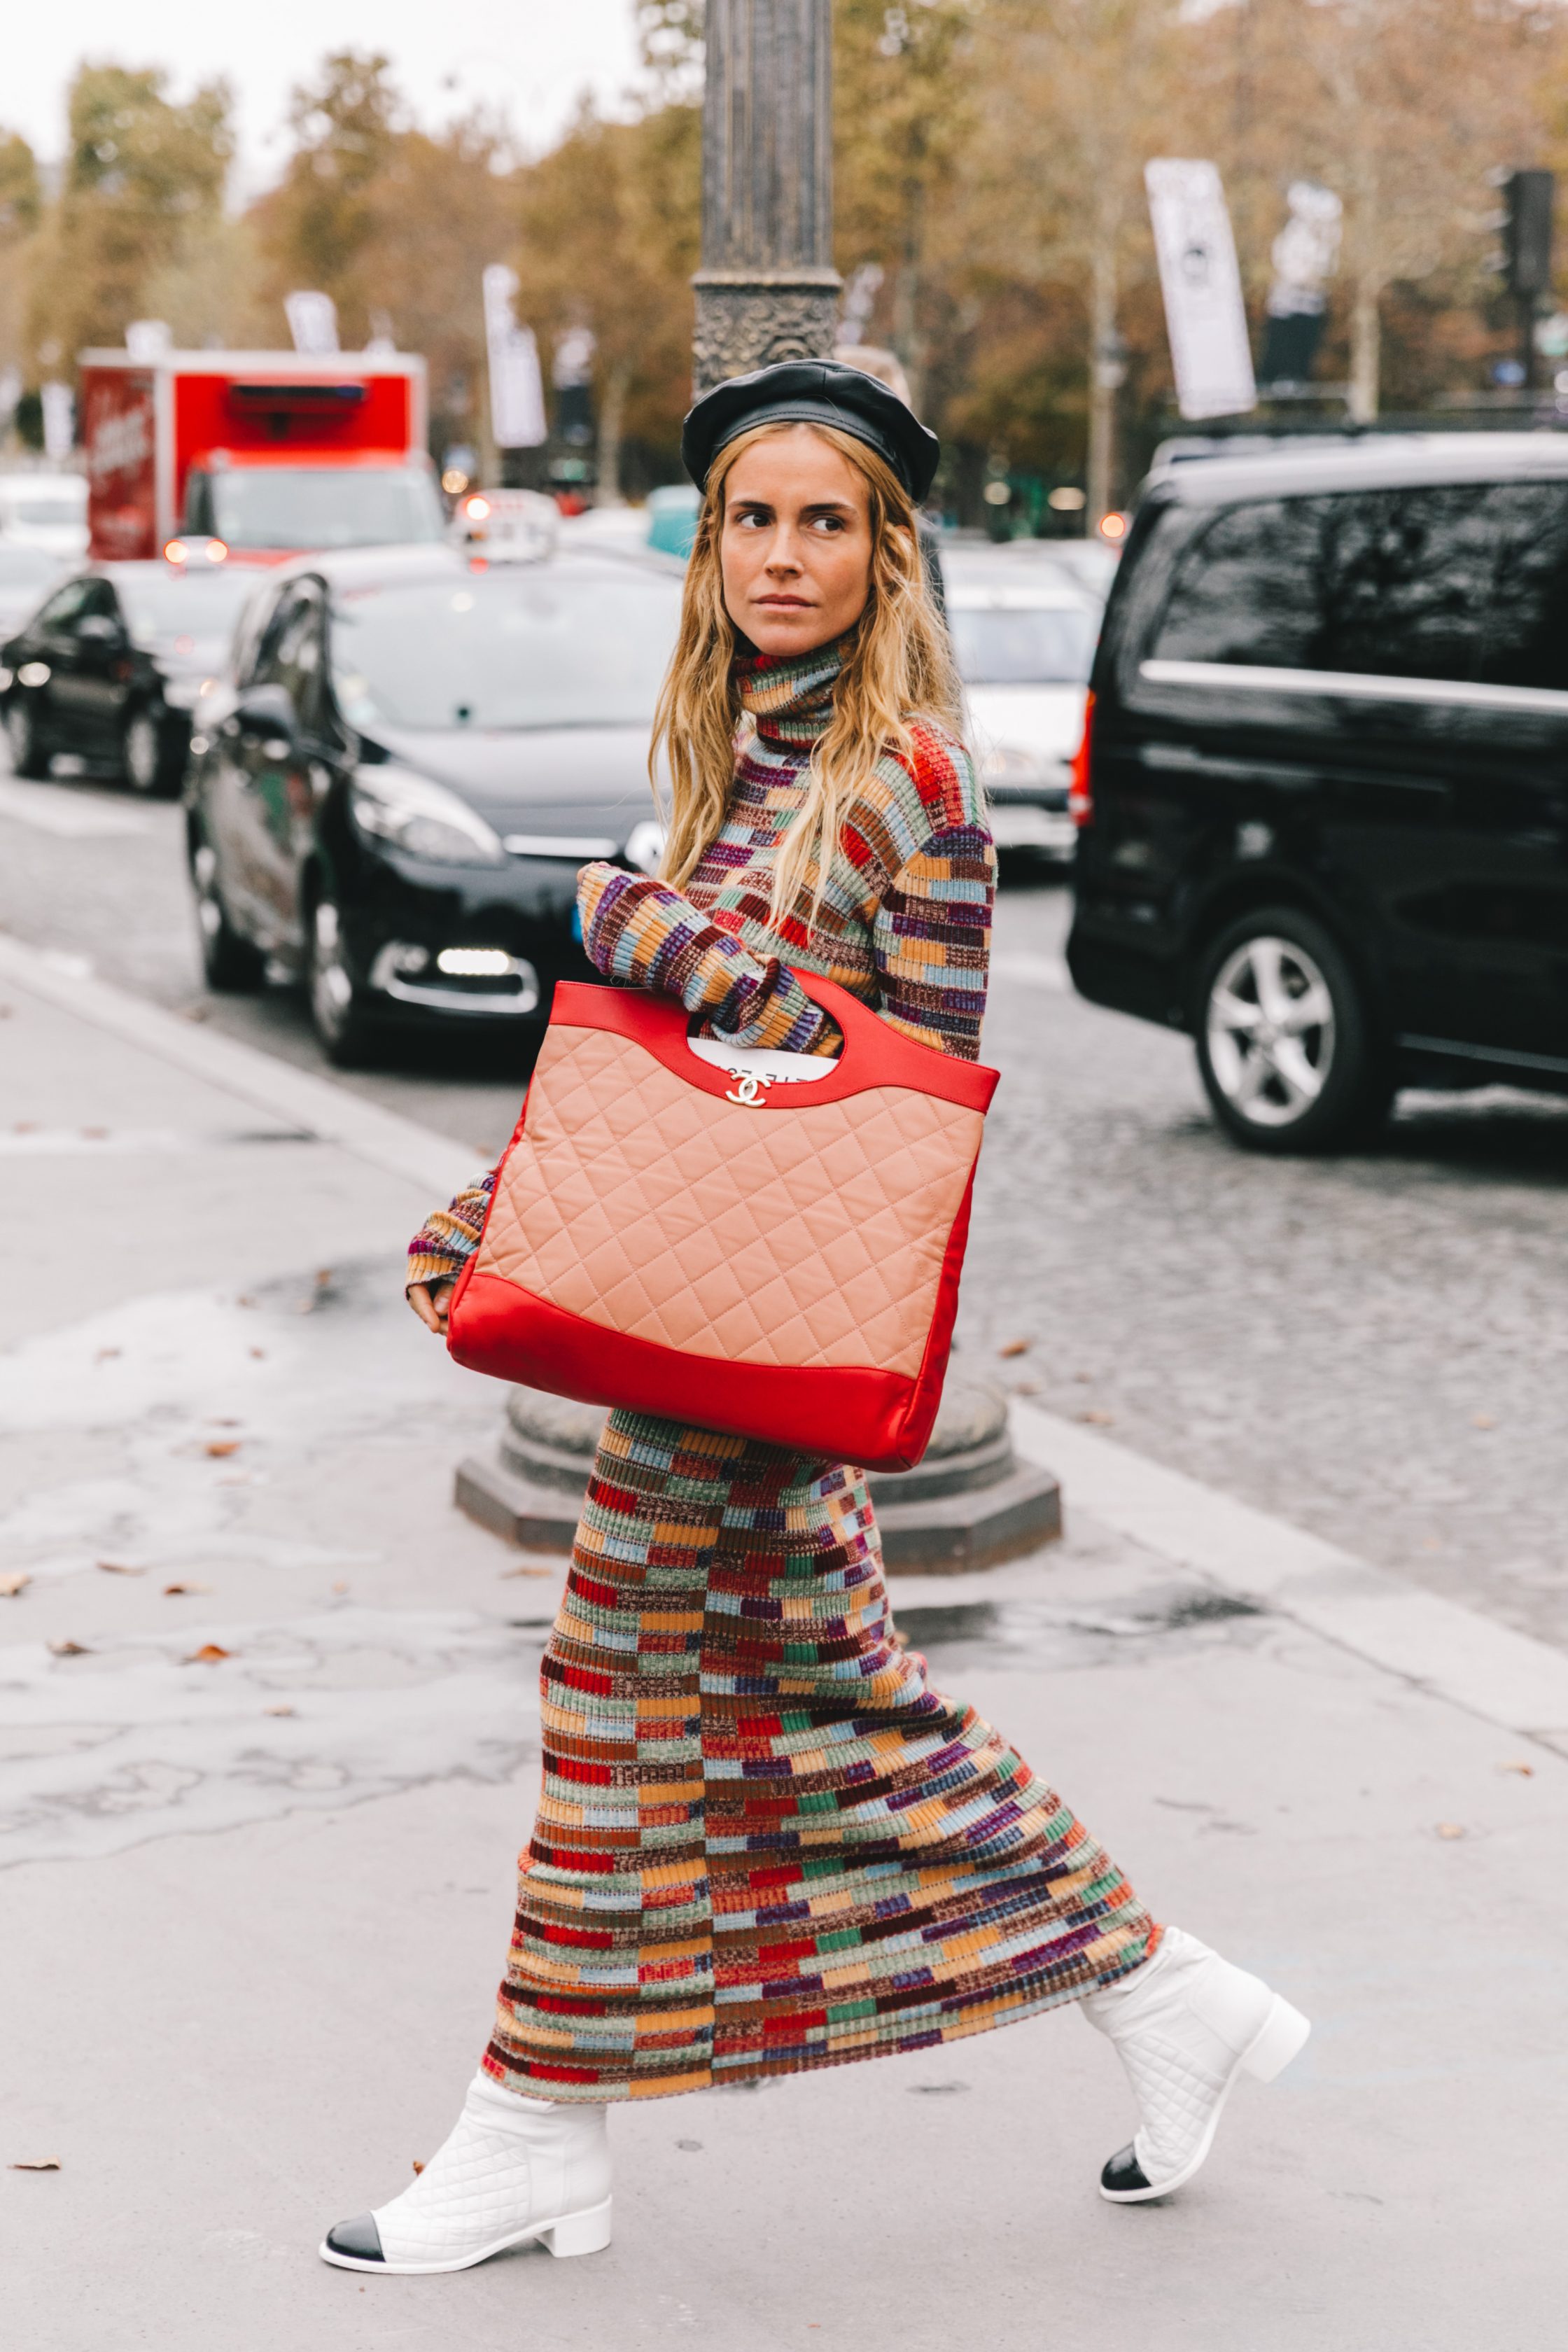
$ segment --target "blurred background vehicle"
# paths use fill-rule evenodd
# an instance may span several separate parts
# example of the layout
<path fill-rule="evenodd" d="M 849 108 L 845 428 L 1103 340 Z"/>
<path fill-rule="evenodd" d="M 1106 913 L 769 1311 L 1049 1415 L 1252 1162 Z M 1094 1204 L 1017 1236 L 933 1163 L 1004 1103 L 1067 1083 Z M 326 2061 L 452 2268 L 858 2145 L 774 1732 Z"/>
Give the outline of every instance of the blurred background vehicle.
<path fill-rule="evenodd" d="M 1026 851 L 1058 861 L 1071 856 L 1077 835 L 1068 805 L 1071 762 L 1083 731 L 1086 689 L 1100 614 L 1100 600 L 1048 559 L 1012 551 L 948 544 L 942 549 L 948 622 L 967 708 L 969 739 L 988 802 L 992 831 L 999 851 Z"/>
<path fill-rule="evenodd" d="M 67 566 L 59 557 L 44 549 L 0 537 L 0 642 L 17 632 L 39 604 L 47 589 L 59 579 Z"/>
<path fill-rule="evenodd" d="M 426 362 L 422 357 L 379 350 L 363 352 L 183 351 L 165 345 L 150 353 L 104 348 L 81 353 L 82 436 L 88 468 L 90 551 L 100 560 L 152 560 L 176 532 L 222 539 L 228 550 L 266 556 L 325 547 L 430 541 L 442 536 L 446 520 L 432 461 L 426 452 Z"/>
<path fill-rule="evenodd" d="M 652 872 L 663 847 L 647 768 L 651 719 L 679 620 L 679 578 L 657 561 L 590 549 L 502 564 L 442 546 L 301 559 L 270 578 L 241 630 L 223 690 L 204 703 L 187 782 L 187 851 L 208 982 L 219 990 L 255 987 L 269 973 L 305 981 L 315 1027 L 331 1058 L 352 1062 L 398 1025 L 545 1023 L 558 977 L 595 978 L 579 941 L 574 892 L 580 866 L 599 857 Z"/>
<path fill-rule="evenodd" d="M 258 574 L 181 551 L 181 560 L 94 565 L 67 579 L 23 627 L 0 646 L 0 698 L 13 767 L 23 777 L 46 777 L 57 755 L 75 755 L 87 768 L 118 774 L 139 792 L 176 791 L 183 774 L 194 713 L 206 686 L 216 684 L 237 616 L 258 584 Z"/>
<path fill-rule="evenodd" d="M 88 544 L 87 512 L 88 485 L 80 474 L 17 471 L 0 474 L 0 543 L 9 547 L 28 547 L 52 556 L 64 564 L 77 561 L 86 554 Z"/>
<path fill-rule="evenodd" d="M 1268 1152 L 1330 1148 L 1366 1133 L 1402 1085 L 1568 1087 L 1568 441 L 1553 435 L 1417 435 L 1173 465 L 1152 477 L 1114 588 L 1094 670 L 1089 733 L 1073 793 L 1080 831 L 1068 966 L 1090 1000 L 1192 1033 L 1215 1116 L 1235 1139 Z"/>

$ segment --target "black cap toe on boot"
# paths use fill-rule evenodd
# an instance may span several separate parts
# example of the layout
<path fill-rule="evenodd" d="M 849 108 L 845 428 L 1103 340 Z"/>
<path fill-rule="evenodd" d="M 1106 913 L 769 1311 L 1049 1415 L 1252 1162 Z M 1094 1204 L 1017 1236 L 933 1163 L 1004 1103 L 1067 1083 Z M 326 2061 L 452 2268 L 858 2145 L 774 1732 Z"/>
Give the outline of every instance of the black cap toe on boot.
<path fill-rule="evenodd" d="M 1100 2177 L 1101 2192 L 1110 2198 L 1131 2199 L 1150 2196 L 1152 2187 L 1138 2161 L 1133 2146 L 1130 2144 L 1107 2160 Z"/>
<path fill-rule="evenodd" d="M 364 2263 L 383 2263 L 384 2258 L 374 2213 L 368 2213 L 335 2225 L 327 2232 L 326 2246 L 335 2252 Z"/>

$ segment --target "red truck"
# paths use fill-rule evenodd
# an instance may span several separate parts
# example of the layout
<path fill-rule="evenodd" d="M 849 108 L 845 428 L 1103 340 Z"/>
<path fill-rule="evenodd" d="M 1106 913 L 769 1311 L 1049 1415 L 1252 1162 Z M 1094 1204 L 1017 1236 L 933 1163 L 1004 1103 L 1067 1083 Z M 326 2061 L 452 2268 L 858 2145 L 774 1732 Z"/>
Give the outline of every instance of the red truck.
<path fill-rule="evenodd" d="M 438 540 L 445 519 L 426 445 L 426 394 L 425 360 L 405 354 L 176 352 L 140 360 L 122 351 L 89 350 L 80 355 L 82 435 L 88 470 L 89 551 L 94 560 L 150 560 L 180 533 L 220 541 L 234 554 L 275 561 L 308 550 Z"/>

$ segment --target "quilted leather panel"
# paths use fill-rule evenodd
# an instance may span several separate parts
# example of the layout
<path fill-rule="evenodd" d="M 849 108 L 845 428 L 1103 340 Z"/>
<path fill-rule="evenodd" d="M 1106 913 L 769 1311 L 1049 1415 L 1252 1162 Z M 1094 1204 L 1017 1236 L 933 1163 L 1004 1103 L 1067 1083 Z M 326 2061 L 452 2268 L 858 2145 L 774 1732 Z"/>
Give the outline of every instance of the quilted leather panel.
<path fill-rule="evenodd" d="M 609 1031 L 551 1027 L 531 1087 L 526 1131 L 505 1163 L 477 1265 L 598 1326 L 689 1353 L 778 1367 L 870 1367 L 911 1378 L 920 1370 L 947 1243 L 981 1139 L 982 1114 L 903 1087 L 879 1087 L 833 1104 L 756 1109 L 715 1099 L 689 1086 L 636 1043 Z"/>

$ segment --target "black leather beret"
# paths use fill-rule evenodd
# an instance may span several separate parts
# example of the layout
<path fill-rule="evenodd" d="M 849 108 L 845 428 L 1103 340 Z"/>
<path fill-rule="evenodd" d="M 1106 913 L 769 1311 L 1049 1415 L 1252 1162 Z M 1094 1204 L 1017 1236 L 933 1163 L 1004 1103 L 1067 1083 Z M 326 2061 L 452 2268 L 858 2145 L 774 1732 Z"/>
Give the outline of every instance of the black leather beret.
<path fill-rule="evenodd" d="M 895 473 L 918 506 L 929 491 L 940 457 L 940 441 L 889 387 L 868 373 L 836 361 L 784 362 L 721 383 L 697 402 L 684 419 L 681 446 L 682 460 L 698 488 L 703 488 L 715 455 L 737 436 L 763 424 L 800 422 L 833 425 L 873 448 Z"/>

